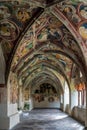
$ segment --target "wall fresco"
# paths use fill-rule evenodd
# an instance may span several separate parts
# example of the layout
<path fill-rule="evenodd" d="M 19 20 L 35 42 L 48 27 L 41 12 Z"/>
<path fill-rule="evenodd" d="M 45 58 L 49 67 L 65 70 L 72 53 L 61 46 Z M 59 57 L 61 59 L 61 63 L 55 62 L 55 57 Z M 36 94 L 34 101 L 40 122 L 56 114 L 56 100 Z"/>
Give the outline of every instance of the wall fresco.
<path fill-rule="evenodd" d="M 75 53 L 78 53 L 80 51 L 78 47 L 76 42 L 73 37 L 63 24 L 54 16 L 51 14 L 49 15 L 48 13 L 44 13 L 32 26 L 23 38 L 21 42 L 19 47 L 18 48 L 15 58 L 19 60 L 25 56 L 29 53 L 29 51 L 33 50 L 34 51 L 36 46 L 38 45 L 36 44 L 42 44 L 44 42 L 48 42 L 56 44 L 61 48 L 65 47 L 66 48 L 70 49 L 71 50 Z M 16 65 L 18 61 L 15 63 L 14 64 Z"/>
<path fill-rule="evenodd" d="M 15 104 L 13 103 L 17 103 L 18 99 L 18 84 L 16 75 L 12 73 L 10 73 L 9 80 L 9 84 L 10 88 L 9 89 L 10 95 L 9 99 L 10 103 Z"/>
<path fill-rule="evenodd" d="M 66 74 L 69 79 L 71 75 L 71 68 L 72 64 L 71 60 L 68 60 L 57 54 L 53 54 L 53 52 L 60 51 L 70 55 L 74 59 L 79 63 L 81 61 L 82 65 L 84 60 L 82 57 L 83 56 L 80 47 L 82 46 L 80 45 L 81 41 L 86 49 L 85 42 L 87 45 L 87 35 L 86 37 L 87 30 L 86 9 L 86 5 L 80 2 L 76 2 L 76 0 L 68 1 L 64 1 L 57 4 L 44 10 L 44 11 L 36 20 L 35 18 L 38 7 L 36 6 L 40 4 L 35 5 L 35 3 L 43 3 L 49 4 L 49 2 L 48 1 L 38 0 L 39 1 L 34 0 L 33 1 L 21 0 L 22 1 L 1 2 L 0 7 L 0 39 L 6 60 L 8 60 L 8 58 L 15 46 L 15 45 L 19 44 L 16 53 L 13 60 L 11 69 L 20 76 L 24 73 L 23 78 L 26 78 L 29 74 L 31 79 L 35 74 L 39 72 L 45 68 L 43 63 L 48 63 L 57 66 L 61 65 L 63 71 L 64 68 Z M 17 94 L 16 89 L 14 86 L 12 89 L 11 87 L 11 95 L 14 95 L 13 97 L 11 96 L 11 102 L 15 103 L 17 99 L 15 99 Z M 36 71 L 34 67 L 36 66 L 41 62 L 39 70 Z M 33 57 L 37 54 L 41 53 L 41 51 L 44 55 L 40 57 L 40 55 L 36 56 L 34 60 Z M 31 25 L 27 30 L 24 36 L 24 31 L 26 27 L 28 27 L 31 22 Z M 46 53 L 50 50 L 54 51 L 46 55 Z M 67 24 L 63 25 L 63 20 Z M 15 84 L 13 80 L 11 84 Z M 30 76 L 31 71 L 35 71 L 31 74 Z M 78 39 L 78 43 L 77 44 L 76 39 Z M 62 75 L 62 71 L 58 71 L 61 73 Z M 17 41 L 20 40 L 18 44 Z M 53 68 L 51 67 L 51 69 L 55 69 Z M 44 7 L 45 8 L 46 4 Z M 58 16 L 60 15 L 61 17 Z M 66 27 L 64 26 L 67 25 Z"/>
<path fill-rule="evenodd" d="M 47 55 L 42 54 L 44 55 L 40 54 L 38 54 L 33 58 L 31 62 L 27 61 L 25 65 L 22 64 L 22 65 L 18 67 L 16 71 L 17 71 L 18 76 L 21 76 L 23 78 L 24 77 L 25 78 L 31 74 L 31 72 L 35 71 L 35 75 L 37 73 L 36 70 L 38 71 L 40 71 L 44 69 L 45 68 L 42 62 L 44 62 L 48 64 L 51 63 L 49 64 L 54 64 L 55 66 L 58 65 L 56 66 L 60 65 L 62 68 L 63 69 L 64 69 L 66 74 L 67 74 L 68 77 L 70 77 L 69 73 L 71 72 L 72 61 L 71 60 L 67 58 L 62 55 L 59 55 L 59 58 L 58 55 L 56 60 L 56 55 L 58 54 L 51 53 L 51 55 L 45 54 Z M 40 69 L 38 70 L 37 69 L 40 67 Z"/>
<path fill-rule="evenodd" d="M 48 102 L 52 102 L 60 100 L 59 99 L 58 94 L 55 88 L 56 87 L 54 87 L 51 85 L 47 83 L 41 85 L 36 89 L 35 90 L 33 93 L 33 96 L 34 100 L 40 103 L 41 102 L 42 102 L 46 100 L 48 100 Z"/>
<path fill-rule="evenodd" d="M 0 25 L 0 31 L 1 29 L 0 33 L 0 37 L 4 39 L 10 41 L 8 40 L 12 41 L 14 40 L 18 37 L 19 33 L 19 30 L 17 26 L 15 25 L 16 24 L 9 20 L 4 21 L 6 20 L 1 20 Z"/>
<path fill-rule="evenodd" d="M 83 3 L 81 3 L 78 7 L 78 12 L 81 18 L 82 17 L 83 19 L 87 19 L 87 5 L 86 5 Z"/>
<path fill-rule="evenodd" d="M 9 7 L 5 6 L 6 5 L 1 5 L 0 8 L 0 19 L 7 18 L 9 18 L 11 15 L 11 11 L 10 13 Z"/>
<path fill-rule="evenodd" d="M 81 36 L 84 40 L 87 40 L 87 21 L 83 21 L 85 22 L 80 23 L 78 29 L 79 32 Z"/>
<path fill-rule="evenodd" d="M 15 44 L 15 40 L 17 39 L 24 29 L 28 24 L 28 22 L 37 10 L 39 8 L 35 6 L 37 5 L 34 6 L 33 3 L 31 7 L 30 4 L 22 1 L 21 2 L 19 1 L 12 1 L 8 2 L 6 1 L 4 2 L 0 2 L 0 31 L 1 29 L 0 34 L 0 39 L 2 43 L 3 41 L 2 45 L 3 44 L 3 50 L 6 50 L 6 49 L 4 49 L 4 47 L 6 48 L 6 44 L 4 46 L 4 42 L 5 44 L 6 42 L 9 43 L 9 47 L 8 51 L 4 51 L 6 59 L 7 60 L 11 51 L 17 43 L 17 41 Z M 8 48 L 8 44 L 7 43 L 7 48 Z M 9 54 L 8 52 L 9 50 Z"/>
<path fill-rule="evenodd" d="M 78 39 L 80 39 L 79 41 L 80 47 L 81 45 L 83 49 L 86 53 L 87 51 L 87 46 L 86 35 L 85 37 L 86 33 L 86 25 L 87 23 L 86 18 L 87 20 L 86 12 L 87 12 L 86 8 L 87 6 L 85 4 L 78 1 L 70 1 L 66 2 L 61 2 L 61 3 L 56 5 L 53 10 L 53 11 L 57 16 L 57 12 L 58 14 L 60 10 L 60 16 L 62 19 L 63 21 L 63 19 L 67 22 L 65 23 L 67 27 L 68 28 L 73 32 L 73 36 L 75 33 L 77 40 L 78 42 Z"/>

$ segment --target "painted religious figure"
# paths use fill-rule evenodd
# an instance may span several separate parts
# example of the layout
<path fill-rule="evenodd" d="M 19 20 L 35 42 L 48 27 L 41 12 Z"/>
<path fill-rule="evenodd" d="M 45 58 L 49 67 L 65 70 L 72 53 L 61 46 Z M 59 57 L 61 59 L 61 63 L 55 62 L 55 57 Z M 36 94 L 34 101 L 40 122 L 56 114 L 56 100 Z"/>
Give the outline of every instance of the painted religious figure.
<path fill-rule="evenodd" d="M 15 75 L 11 73 L 10 76 L 10 103 L 17 103 L 18 97 L 18 90 L 17 85 L 18 87 L 16 76 Z"/>

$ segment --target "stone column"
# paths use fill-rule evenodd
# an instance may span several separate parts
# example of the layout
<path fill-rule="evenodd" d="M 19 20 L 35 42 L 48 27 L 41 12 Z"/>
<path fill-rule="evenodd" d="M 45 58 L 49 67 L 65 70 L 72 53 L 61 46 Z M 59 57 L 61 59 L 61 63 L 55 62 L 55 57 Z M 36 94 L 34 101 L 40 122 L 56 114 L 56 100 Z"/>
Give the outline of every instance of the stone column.
<path fill-rule="evenodd" d="M 80 91 L 78 89 L 78 106 L 80 106 Z"/>
<path fill-rule="evenodd" d="M 18 106 L 21 110 L 22 108 L 23 110 L 24 104 L 23 91 L 23 87 L 21 85 L 18 89 Z"/>
<path fill-rule="evenodd" d="M 17 103 L 13 104 L 12 105 L 9 101 L 9 90 L 6 86 L 5 84 L 0 84 L 0 130 L 9 130 L 19 122 L 19 115 L 17 109 Z"/>
<path fill-rule="evenodd" d="M 63 111 L 69 113 L 69 93 L 68 95 L 65 91 L 64 96 L 64 102 L 62 103 L 64 103 L 63 107 Z"/>
<path fill-rule="evenodd" d="M 29 88 L 29 99 L 30 109 L 31 111 L 34 107 L 34 103 L 33 100 L 32 93 Z"/>
<path fill-rule="evenodd" d="M 7 115 L 7 89 L 5 85 L 4 84 L 0 84 L 0 130 L 9 128 L 9 123 Z"/>
<path fill-rule="evenodd" d="M 86 117 L 85 122 L 85 126 L 87 129 L 87 84 L 86 86 L 86 115 L 85 119 Z"/>
<path fill-rule="evenodd" d="M 72 110 L 74 106 L 78 106 L 78 99 L 77 101 L 78 97 L 78 92 L 77 91 L 73 91 L 72 93 L 71 91 L 71 110 Z"/>
<path fill-rule="evenodd" d="M 64 86 L 65 86 L 64 90 L 65 88 L 64 93 L 64 101 L 63 110 L 68 113 L 69 113 L 69 106 L 71 103 L 69 99 L 71 95 L 70 94 L 68 86 L 66 82 L 65 82 Z M 69 103 L 70 103 L 70 104 L 69 105 Z"/>

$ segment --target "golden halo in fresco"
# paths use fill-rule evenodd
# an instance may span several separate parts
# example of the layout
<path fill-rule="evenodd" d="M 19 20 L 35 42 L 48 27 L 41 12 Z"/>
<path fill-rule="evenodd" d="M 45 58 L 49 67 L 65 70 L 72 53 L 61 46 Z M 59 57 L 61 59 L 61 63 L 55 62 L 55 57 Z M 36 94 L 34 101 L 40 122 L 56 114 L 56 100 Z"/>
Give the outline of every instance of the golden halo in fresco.
<path fill-rule="evenodd" d="M 31 17 L 30 12 L 28 12 L 28 10 L 24 8 L 22 8 L 18 9 L 18 11 L 16 12 L 16 16 L 19 21 L 24 22 L 30 19 Z"/>
<path fill-rule="evenodd" d="M 79 33 L 83 39 L 87 40 L 87 20 L 85 21 L 80 23 L 78 29 Z"/>
<path fill-rule="evenodd" d="M 87 19 L 87 6 L 86 6 L 82 3 L 81 3 L 78 8 L 78 12 L 81 17 L 85 19 Z"/>
<path fill-rule="evenodd" d="M 7 20 L 1 20 L 0 23 L 0 37 L 2 37 L 4 39 L 12 41 L 16 39 L 17 38 L 19 34 L 19 30 L 17 26 L 14 22 L 11 21 L 6 19 Z"/>
<path fill-rule="evenodd" d="M 74 6 L 70 5 L 65 5 L 63 8 L 63 12 L 69 19 L 73 17 L 71 16 L 76 13 L 76 8 L 75 10 Z"/>

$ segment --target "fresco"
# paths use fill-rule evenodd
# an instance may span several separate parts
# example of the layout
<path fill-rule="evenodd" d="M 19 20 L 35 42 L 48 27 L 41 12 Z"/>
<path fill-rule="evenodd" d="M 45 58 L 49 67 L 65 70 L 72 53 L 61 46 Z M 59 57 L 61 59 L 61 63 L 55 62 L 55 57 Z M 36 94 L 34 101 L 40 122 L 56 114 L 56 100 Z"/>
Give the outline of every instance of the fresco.
<path fill-rule="evenodd" d="M 30 12 L 29 12 L 24 8 L 20 9 L 18 9 L 16 13 L 16 16 L 19 21 L 24 22 L 30 19 L 31 15 Z"/>
<path fill-rule="evenodd" d="M 73 40 L 73 36 L 71 39 L 71 34 L 69 37 L 69 32 L 65 27 L 57 18 L 47 11 L 48 12 L 44 12 L 29 29 L 29 30 L 22 39 L 18 50 L 16 54 L 16 56 L 14 60 L 15 61 L 14 66 L 15 66 L 22 57 L 26 56 L 29 52 L 33 50 L 34 51 L 38 44 L 40 45 L 44 42 L 48 42 L 56 44 L 61 48 L 65 47 L 71 49 L 76 53 L 78 50 L 79 52 L 78 48 L 75 43 L 75 40 Z M 7 59 L 13 47 L 17 44 L 15 41 L 20 35 L 20 34 L 25 27 L 26 27 L 28 22 L 36 11 L 37 11 L 38 8 L 33 4 L 28 2 L 27 0 L 25 1 L 21 0 L 23 1 L 14 1 L 7 3 L 9 2 L 1 2 L 0 7 L 0 20 L 1 18 L 0 27 L 1 30 L 0 35 L 1 41 L 3 46 L 3 50 L 5 50 L 7 51 L 4 52 L 6 59 Z M 69 20 L 74 21 L 71 19 L 75 19 L 74 20 L 77 27 L 78 22 L 80 22 L 82 17 L 79 17 L 82 15 L 79 13 L 87 7 L 82 4 L 77 5 L 75 1 L 75 4 L 69 4 L 72 2 L 60 2 L 60 4 L 56 6 L 60 7 L 59 8 Z M 80 29 L 81 31 L 82 26 L 84 26 L 84 24 L 81 24 L 81 28 L 79 24 L 78 28 L 80 35 L 82 35 Z M 40 0 L 36 2 L 42 2 Z M 83 38 L 86 36 L 82 36 Z M 79 20 L 76 20 L 77 18 Z M 78 12 L 77 10 L 78 7 Z M 7 47 L 8 49 L 6 50 Z M 64 36 L 65 34 L 65 38 Z M 45 1 L 44 2 L 45 4 Z M 78 15 L 79 14 L 81 15 Z M 74 16 L 75 14 L 75 17 Z M 75 18 L 76 17 L 76 19 Z"/>
<path fill-rule="evenodd" d="M 61 58 L 59 58 L 59 63 L 60 61 L 61 65 L 63 65 L 65 73 L 67 76 L 68 80 L 70 80 L 71 74 L 72 62 L 71 60 L 61 55 L 60 54 Z"/>
<path fill-rule="evenodd" d="M 29 89 L 25 89 L 24 94 L 24 99 L 25 101 L 29 101 Z"/>
<path fill-rule="evenodd" d="M 51 64 L 58 67 L 60 63 L 62 70 L 63 71 L 64 71 L 69 79 L 71 75 L 71 73 L 72 61 L 59 54 L 55 53 L 56 54 L 52 53 L 57 51 L 64 52 L 69 55 L 78 62 L 83 61 L 82 56 L 81 50 L 78 44 L 82 44 L 81 41 L 85 41 L 83 42 L 87 44 L 87 34 L 86 36 L 87 26 L 86 5 L 80 2 L 77 2 L 77 0 L 63 1 L 51 7 L 47 8 L 46 5 L 53 2 L 59 2 L 55 0 L 53 1 L 33 0 L 18 0 L 14 1 L 6 2 L 1 2 L 0 5 L 0 40 L 5 58 L 7 62 L 10 56 L 15 47 L 18 47 L 14 56 L 14 58 L 12 62 L 11 70 L 16 73 L 20 78 L 23 73 L 22 79 L 23 77 L 24 81 L 29 75 L 31 79 L 36 73 L 38 73 L 44 70 L 46 71 L 46 66 L 45 68 L 43 63 L 48 63 L 49 65 L 48 67 L 50 72 L 50 64 Z M 13 103 L 17 102 L 17 90 L 15 87 L 17 85 L 13 79 L 11 82 L 16 85 L 15 86 L 11 86 L 11 102 Z M 60 15 L 63 16 L 60 18 L 65 18 L 64 21 L 66 23 L 66 27 L 63 23 L 62 19 L 56 17 Z M 43 13 L 37 18 L 36 16 L 41 12 L 37 11 L 43 9 Z M 41 63 L 38 70 L 36 70 L 35 66 L 38 67 L 36 66 L 40 63 Z M 76 36 L 74 39 L 72 28 L 74 29 L 74 35 Z M 80 42 L 76 43 L 76 38 L 78 38 Z M 53 14 L 53 7 L 56 10 Z M 52 102 L 52 98 L 48 100 Z M 31 76 L 31 71 L 34 71 Z M 46 9 L 39 8 L 41 7 L 46 8 Z M 37 54 L 41 54 L 42 51 L 42 56 Z M 26 29 L 26 33 L 24 35 L 24 33 Z M 52 71 L 55 73 L 56 70 Z M 55 69 L 53 68 L 51 67 L 51 69 Z M 48 52 L 51 51 L 51 53 Z M 60 73 L 62 73 L 61 70 Z M 57 72 L 56 75 L 58 74 Z"/>
<path fill-rule="evenodd" d="M 27 2 L 25 3 L 33 2 L 33 3 L 41 5 L 46 4 L 46 0 L 29 0 L 31 1 L 27 0 L 22 0 L 22 2 Z"/>
<path fill-rule="evenodd" d="M 57 14 L 59 10 L 62 20 L 64 19 L 65 20 L 66 18 L 67 24 L 66 23 L 67 28 L 69 28 L 77 37 L 77 42 L 79 37 L 80 40 L 79 45 L 82 46 L 82 47 L 84 50 L 86 54 L 87 50 L 87 43 L 86 32 L 87 16 L 87 4 L 86 6 L 85 1 L 80 2 L 76 0 L 70 0 L 72 1 L 61 2 L 55 6 L 55 9 L 54 7 L 53 12 L 55 12 Z M 63 12 L 63 16 L 62 14 Z"/>
<path fill-rule="evenodd" d="M 57 97 L 57 92 L 55 88 L 56 87 L 54 87 L 51 85 L 47 83 L 43 83 L 45 84 L 41 84 L 33 93 L 34 100 L 40 103 L 41 102 L 46 101 L 44 100 L 48 100 L 48 102 L 52 102 L 60 100 L 59 99 L 58 95 Z"/>
<path fill-rule="evenodd" d="M 7 62 L 7 60 L 9 55 L 10 55 L 11 49 L 12 49 L 14 45 L 13 45 L 12 41 L 6 41 L 3 39 L 2 41 L 1 39 L 1 44 L 3 52 L 3 54 Z"/>
<path fill-rule="evenodd" d="M 85 3 L 80 3 L 82 4 L 79 4 L 78 8 L 78 12 L 81 18 L 81 21 L 78 26 L 78 30 L 81 36 L 84 40 L 87 40 L 87 35 L 86 37 L 87 33 L 87 5 L 83 4 Z"/>
<path fill-rule="evenodd" d="M 32 17 L 38 9 L 38 7 L 36 7 L 36 4 L 34 7 L 33 3 L 31 7 L 30 4 L 22 1 L 6 1 L 4 2 L 0 2 L 0 31 L 1 29 L 0 34 L 0 39 L 2 43 L 3 41 L 2 45 L 3 45 L 3 50 L 6 50 L 5 47 L 6 49 L 6 45 L 7 45 L 7 49 L 8 48 L 8 44 L 6 44 L 4 46 L 4 43 L 7 43 L 5 42 L 9 43 L 9 47 L 8 51 L 4 51 L 5 57 L 7 57 L 6 60 L 7 61 L 10 54 L 12 50 L 17 43 L 18 42 L 14 42 L 18 39 L 19 36 L 26 27 L 28 24 L 28 22 Z"/>
<path fill-rule="evenodd" d="M 10 73 L 9 80 L 10 89 L 9 87 L 10 91 L 9 89 L 10 93 L 10 98 L 9 96 L 10 100 L 9 98 L 10 102 L 10 103 L 15 104 L 13 103 L 17 103 L 18 97 L 18 85 L 16 75 L 14 73 Z"/>
<path fill-rule="evenodd" d="M 27 3 L 32 2 L 37 5 L 41 6 L 42 7 L 46 7 L 48 5 L 56 2 L 56 0 L 29 0 L 31 1 L 27 0 L 21 0 L 22 1 Z M 57 0 L 57 2 L 60 2 L 60 0 Z M 20 0 L 19 0 L 19 1 L 20 1 Z"/>
<path fill-rule="evenodd" d="M 0 8 L 0 19 L 6 18 L 5 19 L 10 17 L 11 15 L 11 13 L 8 7 L 4 5 L 1 5 Z"/>
<path fill-rule="evenodd" d="M 33 0 L 34 2 L 38 2 L 42 4 L 44 4 L 42 3 L 46 4 L 46 0 Z"/>
<path fill-rule="evenodd" d="M 54 24 L 54 26 L 52 24 L 52 22 L 55 20 L 56 20 L 55 23 L 56 23 L 58 24 L 57 25 L 57 27 L 61 26 L 60 22 L 59 22 L 57 23 L 57 22 L 58 21 L 55 17 L 51 18 L 52 17 L 47 14 L 43 14 L 43 16 L 42 16 L 37 20 L 39 21 L 36 21 L 34 25 L 33 24 L 32 29 L 31 27 L 29 33 L 28 31 L 26 35 L 28 34 L 29 35 L 24 37 L 28 37 L 29 39 L 27 40 L 30 40 L 30 38 L 34 47 L 35 45 L 34 44 L 37 42 L 43 42 L 48 40 L 49 39 L 48 36 L 49 38 L 48 34 L 52 36 L 53 35 L 52 32 L 55 28 L 56 28 Z M 61 36 L 61 32 L 58 28 L 58 32 L 56 31 L 55 37 L 57 37 L 59 33 Z M 52 29 L 54 29 L 52 30 L 50 29 L 51 25 L 52 25 L 52 27 L 53 27 L 55 27 L 53 28 Z M 60 35 L 59 37 L 61 37 Z"/>
<path fill-rule="evenodd" d="M 19 78 L 20 76 L 23 82 L 23 84 L 28 77 L 28 80 L 26 80 L 30 82 L 30 81 L 36 74 L 37 76 L 38 78 L 38 76 L 43 70 L 44 72 L 47 71 L 45 72 L 50 71 L 47 73 L 52 73 L 56 75 L 56 76 L 60 75 L 57 73 L 59 72 L 56 67 L 54 71 L 52 66 L 49 65 L 53 64 L 51 65 L 55 64 L 53 65 L 58 66 L 58 64 L 59 64 L 55 58 L 55 56 L 53 59 L 53 57 L 49 55 L 47 61 L 46 58 L 43 62 L 43 57 L 45 56 L 39 56 L 36 60 L 36 57 L 34 60 L 33 59 L 31 63 L 25 66 L 24 65 L 22 69 L 18 69 L 20 70 L 17 72 Z M 63 65 L 65 73 L 66 74 L 68 79 L 70 80 L 71 73 L 72 61 L 69 59 L 65 57 L 64 59 L 64 56 L 60 55 L 60 58 L 58 60 L 60 63 L 61 68 Z M 44 66 L 44 62 L 47 63 L 48 63 L 48 67 L 47 68 L 45 64 Z M 43 78 L 44 76 L 45 78 L 46 74 L 43 76 L 42 75 L 42 79 L 45 79 Z M 33 85 L 35 80 L 34 78 Z M 54 72 L 57 71 L 56 73 Z M 39 58 L 40 57 L 40 60 Z M 39 63 L 41 64 L 38 64 Z M 52 77 L 52 74 L 51 75 Z M 54 80 L 54 77 L 53 78 Z"/>
<path fill-rule="evenodd" d="M 56 25 L 55 27 L 52 23 L 52 21 L 56 21 L 55 22 L 58 28 L 59 27 L 62 25 L 62 24 L 54 17 L 51 18 L 48 14 L 43 14 L 43 16 L 38 19 L 32 26 L 29 30 L 24 37 L 21 42 L 21 44 L 18 49 L 16 54 L 19 60 L 21 58 L 28 53 L 29 53 L 29 49 L 31 51 L 33 48 L 34 50 L 37 43 L 42 43 L 48 41 L 49 39 L 53 39 L 53 38 L 57 40 L 62 40 L 61 39 L 62 37 L 62 33 L 60 29 L 56 29 L 54 33 L 53 31 L 56 27 Z M 52 25 L 52 29 L 50 29 L 51 25 Z M 56 22 L 58 21 L 58 23 Z M 58 36 L 58 39 L 57 38 Z"/>
<path fill-rule="evenodd" d="M 80 24 L 79 25 L 78 30 L 80 34 L 83 39 L 87 40 L 87 21 L 85 21 Z"/>
<path fill-rule="evenodd" d="M 19 34 L 19 30 L 15 23 L 12 22 L 8 20 L 4 21 L 5 20 L 1 20 L 0 25 L 0 31 L 1 29 L 0 33 L 0 37 L 4 39 L 12 41 L 16 39 L 17 38 Z"/>
<path fill-rule="evenodd" d="M 82 3 L 79 5 L 79 9 L 78 7 L 80 16 L 81 17 L 84 19 L 87 19 L 87 5 L 86 5 Z"/>
<path fill-rule="evenodd" d="M 76 42 L 71 34 L 66 28 L 56 17 L 51 14 L 46 13 L 42 13 L 44 14 L 34 23 L 26 34 L 23 38 L 20 44 L 16 53 L 15 59 L 19 59 L 17 60 L 16 61 L 13 66 L 17 65 L 17 62 L 19 62 L 21 58 L 26 57 L 27 57 L 28 53 L 32 51 L 34 52 L 35 49 L 37 45 L 39 45 L 37 46 L 43 45 L 44 41 L 46 44 L 46 42 L 51 43 L 51 42 L 55 44 L 60 48 L 67 48 L 71 50 L 75 53 L 77 54 L 79 51 L 79 49 L 77 45 L 76 46 Z M 46 46 L 45 50 L 47 48 Z M 53 46 L 52 48 L 54 48 Z M 26 61 L 26 58 L 25 59 Z"/>

